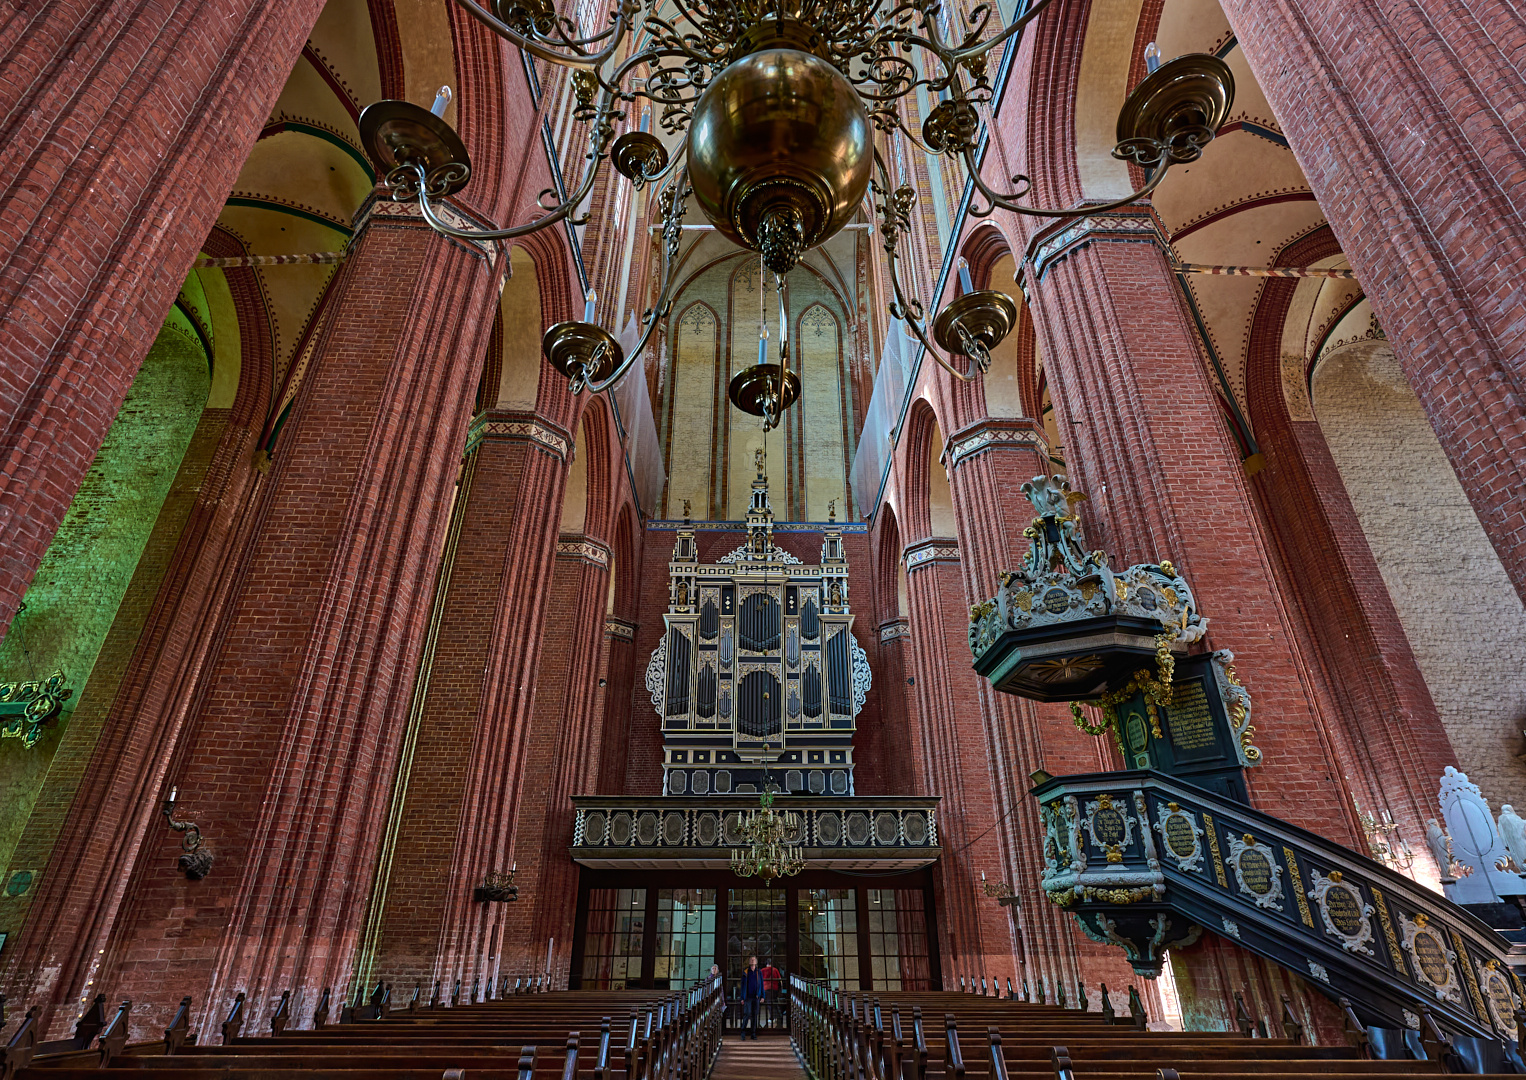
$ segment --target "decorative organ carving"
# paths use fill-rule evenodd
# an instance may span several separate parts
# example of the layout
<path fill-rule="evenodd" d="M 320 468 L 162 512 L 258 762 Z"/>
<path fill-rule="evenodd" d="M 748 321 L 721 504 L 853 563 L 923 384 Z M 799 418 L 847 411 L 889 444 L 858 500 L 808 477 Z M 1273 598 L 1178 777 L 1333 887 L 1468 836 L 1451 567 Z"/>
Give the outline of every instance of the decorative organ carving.
<path fill-rule="evenodd" d="M 820 564 L 807 565 L 775 546 L 767 483 L 761 472 L 753 482 L 745 544 L 712 564 L 699 563 L 694 532 L 686 519 L 678 534 L 670 567 L 670 602 L 663 645 L 652 655 L 646 681 L 664 728 L 665 794 L 752 793 L 761 789 L 766 761 L 772 781 L 789 793 L 850 795 L 853 791 L 852 739 L 870 679 L 867 660 L 852 634 L 847 567 L 840 530 L 833 523 L 825 530 Z"/>

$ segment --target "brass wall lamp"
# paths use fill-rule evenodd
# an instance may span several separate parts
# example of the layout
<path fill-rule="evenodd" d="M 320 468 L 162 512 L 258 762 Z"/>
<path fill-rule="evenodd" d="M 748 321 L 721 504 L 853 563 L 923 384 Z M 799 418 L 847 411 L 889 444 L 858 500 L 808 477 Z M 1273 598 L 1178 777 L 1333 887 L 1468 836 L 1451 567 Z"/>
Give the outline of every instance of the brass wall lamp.
<path fill-rule="evenodd" d="M 518 900 L 518 889 L 515 881 L 517 862 L 511 865 L 509 873 L 493 872 L 486 874 L 481 885 L 476 886 L 473 890 L 473 901 L 479 903 L 502 902 L 510 902 Z"/>
<path fill-rule="evenodd" d="M 182 833 L 182 851 L 178 863 L 179 869 L 191 880 L 202 880 L 209 872 L 213 862 L 213 854 L 203 847 L 203 838 L 198 825 L 193 822 L 176 820 L 174 816 L 174 810 L 179 788 L 173 787 L 164 803 L 162 812 L 172 830 Z"/>

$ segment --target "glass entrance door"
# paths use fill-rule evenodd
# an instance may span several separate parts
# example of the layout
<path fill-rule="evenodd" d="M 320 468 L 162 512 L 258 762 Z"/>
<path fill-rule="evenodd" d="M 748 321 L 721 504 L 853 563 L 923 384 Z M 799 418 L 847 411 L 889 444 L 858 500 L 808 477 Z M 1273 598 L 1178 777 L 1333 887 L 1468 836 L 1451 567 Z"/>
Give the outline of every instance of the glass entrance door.
<path fill-rule="evenodd" d="M 760 969 L 772 968 L 782 974 L 777 978 L 765 977 L 765 995 L 758 1018 L 758 1027 L 781 1029 L 787 1026 L 783 972 L 787 963 L 788 947 L 787 894 L 784 889 L 729 889 L 727 919 L 726 981 L 728 1002 L 727 1025 L 733 1030 L 740 1030 L 746 1018 L 741 997 L 742 976 L 752 956 L 758 956 Z"/>
<path fill-rule="evenodd" d="M 842 875 L 814 872 L 766 888 L 730 886 L 755 884 L 721 871 L 586 872 L 579 891 L 571 981 L 583 989 L 637 987 L 674 990 L 695 984 L 717 963 L 726 982 L 727 1024 L 735 1028 L 742 1016 L 741 977 L 750 955 L 780 974 L 766 979 L 770 991 L 787 986 L 787 976 L 798 974 L 846 991 L 926 990 L 941 984 L 936 947 L 936 915 L 927 881 L 897 888 L 875 888 Z M 784 1027 L 781 991 L 766 996 L 761 1018 L 765 1026 Z"/>

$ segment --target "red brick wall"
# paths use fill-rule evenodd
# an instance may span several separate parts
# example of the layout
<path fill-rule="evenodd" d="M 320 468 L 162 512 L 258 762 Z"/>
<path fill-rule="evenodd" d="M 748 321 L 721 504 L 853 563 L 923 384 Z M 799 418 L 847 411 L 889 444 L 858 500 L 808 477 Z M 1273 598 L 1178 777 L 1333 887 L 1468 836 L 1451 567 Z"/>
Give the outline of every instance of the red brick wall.
<path fill-rule="evenodd" d="M 1297 282 L 1280 280 L 1267 283 L 1254 314 L 1247 368 L 1248 404 L 1266 466 L 1251 482 L 1281 580 L 1297 583 L 1290 591 L 1299 619 L 1299 636 L 1308 643 L 1311 666 L 1348 760 L 1365 760 L 1365 767 L 1347 771 L 1345 780 L 1367 809 L 1387 807 L 1408 836 L 1423 836 L 1427 819 L 1433 816 L 1437 779 L 1456 758 L 1318 423 L 1291 420 L 1282 385 L 1282 339 L 1285 319 Z M 1278 262 L 1303 266 L 1338 249 L 1329 231 L 1322 231 L 1284 251 Z"/>
<path fill-rule="evenodd" d="M 1385 5 L 1368 0 L 1329 0 L 1311 5 L 1287 0 L 1226 0 L 1224 11 L 1339 243 L 1354 269 L 1518 593 L 1526 592 L 1526 393 L 1526 315 L 1518 286 L 1526 272 L 1526 238 L 1518 213 L 1526 194 L 1526 152 L 1520 143 L 1519 118 L 1526 105 L 1520 58 L 1526 48 L 1526 23 L 1505 3 L 1417 0 Z"/>
<path fill-rule="evenodd" d="M 1171 559 L 1191 583 L 1201 612 L 1211 619 L 1207 645 L 1231 649 L 1240 657 L 1237 672 L 1253 697 L 1258 715 L 1277 718 L 1256 729 L 1265 764 L 1247 773 L 1254 805 L 1343 844 L 1362 844 L 1341 776 L 1362 763 L 1340 759 L 1329 718 L 1318 709 L 1303 647 L 1295 635 L 1286 585 L 1278 579 L 1236 454 L 1162 252 L 1153 242 L 1098 242 L 1074 252 L 1030 285 L 1044 355 L 1054 358 L 1050 384 L 1058 413 L 1071 431 L 1071 486 L 1092 496 L 1082 510 L 1089 545 L 1108 551 L 1114 566 Z"/>
<path fill-rule="evenodd" d="M 603 615 L 607 604 L 608 570 L 583 555 L 559 554 L 553 583 L 542 670 L 537 691 L 535 720 L 529 748 L 530 775 L 537 778 L 526 790 L 516 826 L 515 851 L 523 856 L 520 869 L 530 868 L 525 887 L 533 891 L 507 928 L 505 957 L 510 975 L 543 973 L 549 952 L 554 986 L 566 987 L 572 948 L 573 923 L 579 871 L 566 854 L 572 840 L 572 795 L 593 792 L 597 780 L 604 693 L 597 685 L 604 659 Z"/>

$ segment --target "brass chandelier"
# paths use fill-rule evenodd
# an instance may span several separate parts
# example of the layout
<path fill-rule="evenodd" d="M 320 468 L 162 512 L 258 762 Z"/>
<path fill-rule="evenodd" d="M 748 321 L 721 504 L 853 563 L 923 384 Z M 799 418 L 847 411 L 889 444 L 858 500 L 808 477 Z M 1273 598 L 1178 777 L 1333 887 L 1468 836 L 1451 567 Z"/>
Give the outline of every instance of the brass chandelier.
<path fill-rule="evenodd" d="M 798 845 L 789 842 L 790 836 L 799 836 L 801 825 L 799 815 L 788 811 L 780 812 L 772 808 L 773 794 L 772 785 L 766 785 L 760 799 L 760 808 L 750 812 L 740 831 L 745 847 L 733 848 L 731 855 L 731 869 L 740 877 L 758 877 L 768 886 L 777 878 L 798 874 L 805 866 L 805 860 Z"/>
<path fill-rule="evenodd" d="M 1001 210 L 1061 219 L 1124 206 L 1153 192 L 1172 165 L 1195 161 L 1227 116 L 1235 89 L 1229 67 L 1211 54 L 1190 54 L 1152 68 L 1120 110 L 1113 156 L 1141 166 L 1148 178 L 1140 189 L 1112 202 L 1051 209 L 1027 205 L 1031 179 L 1014 175 L 1010 191 L 997 191 L 982 178 L 977 156 L 981 118 L 990 121 L 989 53 L 1011 40 L 1053 0 L 1039 0 L 1003 30 L 991 32 L 992 5 L 983 2 L 951 30 L 939 0 L 619 0 L 605 27 L 584 28 L 543 0 L 456 0 L 480 22 L 530 55 L 571 69 L 576 120 L 589 124 L 587 157 L 578 185 L 560 201 L 548 189 L 539 200 L 546 214 L 524 225 L 492 230 L 466 230 L 444 221 L 435 202 L 468 184 L 472 168 L 462 140 L 435 112 L 400 100 L 376 102 L 360 115 L 361 140 L 394 200 L 416 200 L 428 224 L 445 235 L 472 241 L 507 240 L 562 222 L 587 223 L 576 211 L 587 199 L 604 158 L 637 189 L 653 184 L 661 219 L 661 273 L 656 302 L 643 313 L 641 337 L 628 354 L 595 317 L 592 292 L 583 319 L 553 325 L 542 340 L 547 361 L 570 379 L 571 392 L 604 391 L 624 376 L 670 309 L 684 216 L 691 198 L 714 229 L 755 253 L 776 279 L 781 315 L 776 361 L 762 338 L 759 363 L 739 373 L 730 384 L 732 402 L 773 428 L 800 393 L 790 362 L 785 276 L 807 250 L 835 236 L 870 197 L 879 222 L 894 298 L 888 309 L 944 368 L 961 381 L 975 380 L 990 364 L 990 352 L 1014 327 L 1018 310 L 1005 293 L 972 289 L 964 272 L 961 294 L 932 316 L 900 280 L 899 239 L 909 231 L 916 192 L 902 175 L 894 181 L 873 134 L 959 161 L 979 196 L 969 211 L 977 217 Z M 916 133 L 903 124 L 900 100 L 920 89 L 937 102 Z M 651 131 L 629 122 L 627 110 L 651 110 L 666 133 L 685 137 L 673 155 Z M 963 371 L 942 353 L 964 357 Z"/>

